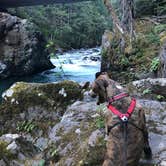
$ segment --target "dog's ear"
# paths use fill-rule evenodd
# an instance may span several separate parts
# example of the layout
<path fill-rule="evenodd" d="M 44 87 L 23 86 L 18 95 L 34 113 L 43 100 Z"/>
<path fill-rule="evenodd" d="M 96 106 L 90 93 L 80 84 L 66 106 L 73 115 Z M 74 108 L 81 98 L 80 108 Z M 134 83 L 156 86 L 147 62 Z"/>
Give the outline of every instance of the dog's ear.
<path fill-rule="evenodd" d="M 96 80 L 99 76 L 100 76 L 102 72 L 97 72 L 95 75 Z"/>
<path fill-rule="evenodd" d="M 100 71 L 102 72 L 97 72 L 95 75 L 96 80 L 100 75 L 107 75 L 109 74 L 105 71 Z"/>

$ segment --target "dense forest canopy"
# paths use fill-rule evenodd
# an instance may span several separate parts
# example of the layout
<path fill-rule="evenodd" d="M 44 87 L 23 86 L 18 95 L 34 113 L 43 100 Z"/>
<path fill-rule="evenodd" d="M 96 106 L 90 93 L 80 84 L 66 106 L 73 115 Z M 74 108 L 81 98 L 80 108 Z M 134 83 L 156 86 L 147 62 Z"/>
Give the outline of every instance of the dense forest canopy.
<path fill-rule="evenodd" d="M 43 6 L 27 7 L 22 7 L 10 10 L 10 12 L 23 18 L 26 18 L 37 24 L 44 34 L 49 42 L 53 42 L 58 49 L 60 47 L 66 49 L 86 47 L 92 47 L 101 44 L 101 37 L 105 30 L 112 28 L 112 23 L 110 15 L 104 5 L 102 0 L 94 0 L 96 1 L 91 1 L 69 4 L 59 4 Z M 162 15 L 166 13 L 165 0 L 134 0 L 134 16 L 139 17 L 151 15 L 158 16 Z M 120 16 L 120 8 L 121 0 L 109 0 L 115 8 L 116 13 Z"/>
<path fill-rule="evenodd" d="M 38 25 L 47 38 L 47 39 L 52 41 L 56 43 L 57 47 L 61 47 L 69 49 L 74 48 L 88 47 L 92 47 L 98 45 L 100 45 L 101 41 L 101 37 L 105 29 L 110 28 L 111 26 L 111 22 L 106 10 L 101 0 L 98 0 L 94 2 L 89 1 L 89 2 L 76 3 L 72 4 L 66 4 L 52 5 L 32 7 L 19 8 L 12 10 L 13 13 L 23 18 L 26 18 Z"/>

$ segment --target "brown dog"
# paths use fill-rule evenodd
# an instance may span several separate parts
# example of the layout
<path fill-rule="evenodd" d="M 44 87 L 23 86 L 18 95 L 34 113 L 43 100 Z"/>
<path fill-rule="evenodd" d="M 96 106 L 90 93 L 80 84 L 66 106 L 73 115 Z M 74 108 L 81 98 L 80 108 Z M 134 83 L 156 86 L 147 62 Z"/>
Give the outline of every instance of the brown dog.
<path fill-rule="evenodd" d="M 109 132 L 110 126 L 111 126 L 120 121 L 121 121 L 118 117 L 109 110 L 107 111 L 106 120 L 106 132 L 108 133 L 107 150 L 105 160 L 103 164 L 103 166 L 124 166 L 122 165 L 131 166 L 137 166 L 143 150 L 144 150 L 146 158 L 150 158 L 152 154 L 151 155 L 151 151 L 148 140 L 148 134 L 147 129 L 145 123 L 145 116 L 144 111 L 141 106 L 137 101 L 136 104 L 134 111 L 128 121 L 126 129 L 127 135 L 127 139 L 125 142 L 124 135 L 124 126 L 122 125 L 118 125 L 113 128 Z M 116 82 L 110 79 L 107 73 L 105 72 L 100 72 L 96 73 L 96 79 L 94 83 L 92 85 L 92 91 L 91 93 L 92 97 L 98 96 L 98 100 L 97 104 L 98 104 L 106 102 L 114 96 L 126 91 L 121 85 Z M 121 113 L 126 113 L 132 99 L 130 96 L 121 99 L 113 102 L 112 105 L 118 109 Z M 130 125 L 133 124 L 135 125 Z"/>

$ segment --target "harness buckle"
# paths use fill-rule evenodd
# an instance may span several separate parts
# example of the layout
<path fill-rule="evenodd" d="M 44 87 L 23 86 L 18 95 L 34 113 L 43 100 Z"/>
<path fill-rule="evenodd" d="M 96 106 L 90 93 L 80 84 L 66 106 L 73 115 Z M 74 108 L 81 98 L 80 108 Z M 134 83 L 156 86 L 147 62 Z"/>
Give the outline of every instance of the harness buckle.
<path fill-rule="evenodd" d="M 123 122 L 127 122 L 128 121 L 128 117 L 124 115 L 124 116 L 121 117 L 121 119 Z"/>

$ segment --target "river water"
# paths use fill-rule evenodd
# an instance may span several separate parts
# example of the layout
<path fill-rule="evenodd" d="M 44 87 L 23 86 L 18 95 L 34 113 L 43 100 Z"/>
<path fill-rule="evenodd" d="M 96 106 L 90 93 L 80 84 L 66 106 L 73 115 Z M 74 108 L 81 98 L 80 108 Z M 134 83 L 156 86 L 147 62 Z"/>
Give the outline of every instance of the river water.
<path fill-rule="evenodd" d="M 93 81 L 94 79 L 95 73 L 100 70 L 100 60 L 101 56 L 100 55 L 101 50 L 98 46 L 97 48 L 86 49 L 74 50 L 66 52 L 62 54 L 58 54 L 54 57 L 51 58 L 51 62 L 57 67 L 55 68 L 50 70 L 44 71 L 44 72 L 28 76 L 21 77 L 17 77 L 4 80 L 0 82 L 0 96 L 1 96 L 3 92 L 7 89 L 14 83 L 19 81 L 30 82 L 42 83 L 55 82 L 65 80 L 73 80 L 79 82 Z"/>

